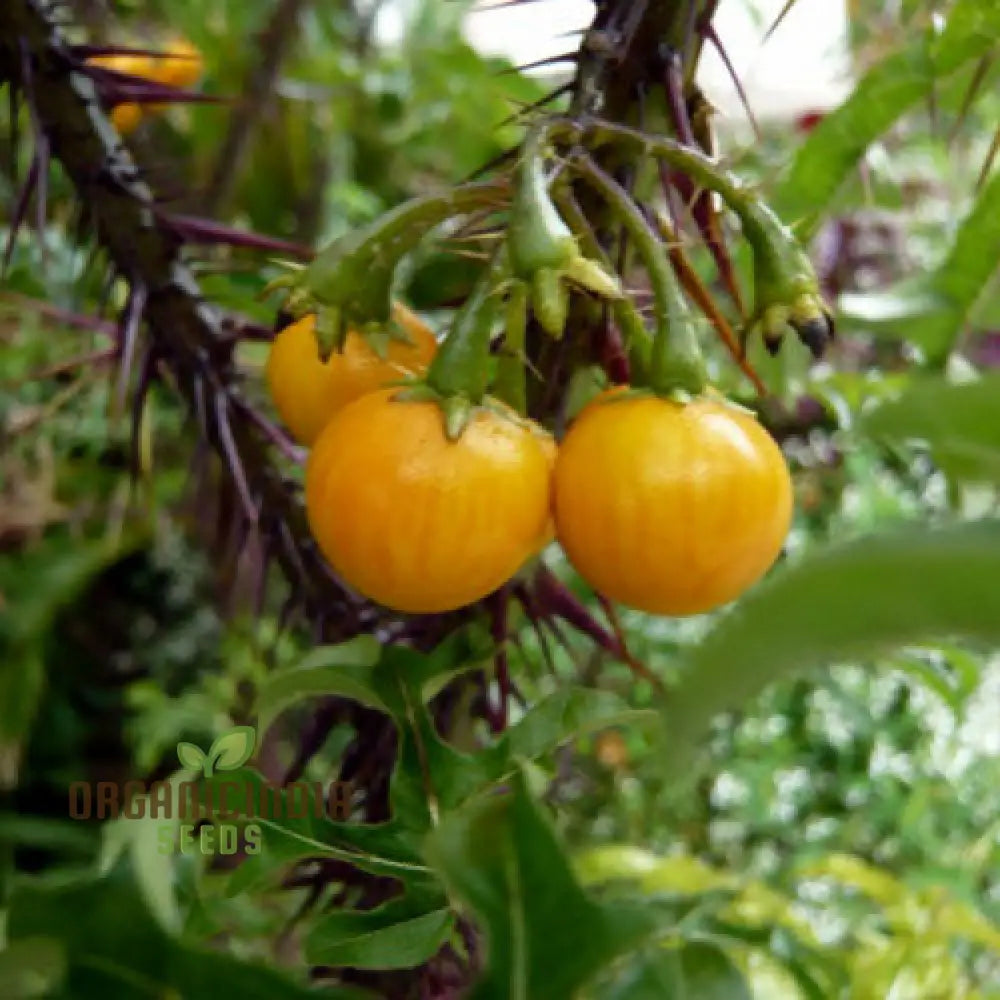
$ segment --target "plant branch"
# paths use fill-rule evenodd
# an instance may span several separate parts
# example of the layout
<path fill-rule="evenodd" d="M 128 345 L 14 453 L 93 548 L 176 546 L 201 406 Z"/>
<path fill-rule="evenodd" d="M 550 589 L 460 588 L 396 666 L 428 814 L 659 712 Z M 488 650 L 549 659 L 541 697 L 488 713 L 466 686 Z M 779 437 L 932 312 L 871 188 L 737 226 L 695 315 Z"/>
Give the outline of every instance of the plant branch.
<path fill-rule="evenodd" d="M 77 70 L 70 45 L 49 17 L 43 0 L 5 0 L 0 6 L 0 79 L 32 103 L 32 117 L 87 209 L 96 235 L 115 270 L 146 297 L 141 311 L 157 354 L 200 423 L 205 436 L 222 459 L 244 502 L 261 513 L 258 528 L 275 542 L 274 553 L 298 601 L 309 616 L 326 620 L 330 640 L 355 634 L 373 613 L 335 579 L 311 540 L 297 491 L 284 481 L 258 428 L 246 419 L 234 419 L 241 406 L 231 354 L 232 342 L 219 315 L 204 299 L 194 278 L 180 257 L 181 240 L 157 214 L 154 196 L 101 108 L 92 79 Z M 30 93 L 25 89 L 24 66 L 30 66 Z"/>

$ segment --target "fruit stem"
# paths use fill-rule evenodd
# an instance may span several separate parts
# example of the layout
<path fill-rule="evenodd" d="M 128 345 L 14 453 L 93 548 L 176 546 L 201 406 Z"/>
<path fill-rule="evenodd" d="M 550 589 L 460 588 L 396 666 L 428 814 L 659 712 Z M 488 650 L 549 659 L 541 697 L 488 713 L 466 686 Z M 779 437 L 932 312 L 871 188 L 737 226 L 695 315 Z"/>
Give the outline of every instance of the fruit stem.
<path fill-rule="evenodd" d="M 740 220 L 743 232 L 754 253 L 754 313 L 747 330 L 760 329 L 769 348 L 775 350 L 785 325 L 790 324 L 814 354 L 820 355 L 834 333 L 832 317 L 822 298 L 817 277 L 808 255 L 797 238 L 769 207 L 758 199 L 751 188 L 702 152 L 665 137 L 648 135 L 631 127 L 603 121 L 576 122 L 563 119 L 550 124 L 550 134 L 593 151 L 605 145 L 618 145 L 639 156 L 654 156 L 690 177 L 702 187 L 716 192 Z"/>
<path fill-rule="evenodd" d="M 614 319 L 622 336 L 628 357 L 630 369 L 640 380 L 648 369 L 651 339 L 640 314 L 632 300 L 626 295 L 609 302 Z M 611 260 L 602 246 L 568 183 L 556 185 L 553 194 L 555 202 L 578 242 L 580 247 L 587 256 L 597 261 L 613 274 L 614 269 Z"/>
<path fill-rule="evenodd" d="M 527 401 L 525 359 L 528 288 L 523 282 L 515 280 L 511 285 L 507 300 L 504 344 L 497 365 L 497 370 L 492 393 L 522 415 L 526 414 Z"/>
<path fill-rule="evenodd" d="M 502 289 L 509 280 L 509 262 L 505 244 L 497 251 L 453 321 L 452 327 L 440 347 L 426 375 L 426 383 L 442 397 L 461 396 L 473 404 L 481 403 L 489 382 L 490 340 L 492 331 L 502 305 Z"/>
<path fill-rule="evenodd" d="M 659 238 L 640 209 L 630 197 L 625 189 L 604 171 L 585 153 L 576 153 L 571 160 L 574 170 L 601 195 L 624 226 L 647 270 L 654 297 L 655 328 L 645 384 L 659 394 L 668 395 L 680 390 L 693 394 L 699 394 L 706 384 L 704 363 L 694 330 L 694 322 L 679 284 Z"/>

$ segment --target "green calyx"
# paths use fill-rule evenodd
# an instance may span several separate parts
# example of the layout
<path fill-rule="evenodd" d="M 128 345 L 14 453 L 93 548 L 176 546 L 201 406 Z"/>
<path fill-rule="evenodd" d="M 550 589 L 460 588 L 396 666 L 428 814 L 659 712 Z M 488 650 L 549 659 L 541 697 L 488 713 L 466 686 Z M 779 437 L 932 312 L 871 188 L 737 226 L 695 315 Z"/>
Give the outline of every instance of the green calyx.
<path fill-rule="evenodd" d="M 579 253 L 573 234 L 560 215 L 549 194 L 544 165 L 544 133 L 536 128 L 527 135 L 517 175 L 516 188 L 510 215 L 507 238 L 512 270 L 515 276 L 529 281 L 538 270 L 548 269 L 560 272 Z"/>
<path fill-rule="evenodd" d="M 833 317 L 823 299 L 814 269 L 805 251 L 789 229 L 785 227 L 768 207 L 758 202 L 749 202 L 739 213 L 745 235 L 754 252 L 754 312 L 744 333 L 744 343 L 748 337 L 759 333 L 770 353 L 777 353 L 789 325 L 817 358 L 821 357 L 834 335 Z"/>
<path fill-rule="evenodd" d="M 317 336 L 323 358 L 341 348 L 349 328 L 368 338 L 380 334 L 406 338 L 392 317 L 392 292 L 396 271 L 403 257 L 415 248 L 430 230 L 449 219 L 478 209 L 496 206 L 501 200 L 503 186 L 495 182 L 464 185 L 442 194 L 412 199 L 380 217 L 367 226 L 344 235 L 322 250 L 307 267 L 281 277 L 269 285 L 267 290 L 288 289 L 284 308 L 295 318 L 314 312 L 317 318 Z"/>
<path fill-rule="evenodd" d="M 560 339 L 564 332 L 569 310 L 569 287 L 564 283 L 561 272 L 547 268 L 542 268 L 535 272 L 530 281 L 530 299 L 533 312 L 543 330 L 555 339 Z"/>
<path fill-rule="evenodd" d="M 617 278 L 596 261 L 584 257 L 570 228 L 560 214 L 550 194 L 544 163 L 544 147 L 547 134 L 544 126 L 532 130 L 526 138 L 517 174 L 516 189 L 510 215 L 507 237 L 512 274 L 528 286 L 532 309 L 542 328 L 554 338 L 560 338 L 565 328 L 569 305 L 569 283 L 605 298 L 620 299 L 623 293 Z"/>
<path fill-rule="evenodd" d="M 443 395 L 424 381 L 416 381 L 401 388 L 390 397 L 392 402 L 402 404 L 432 402 L 440 408 L 446 438 L 453 442 L 459 439 L 476 413 L 480 411 L 486 411 L 540 434 L 539 427 L 511 407 L 507 401 L 497 396 L 486 395 L 477 404 L 461 394 Z"/>

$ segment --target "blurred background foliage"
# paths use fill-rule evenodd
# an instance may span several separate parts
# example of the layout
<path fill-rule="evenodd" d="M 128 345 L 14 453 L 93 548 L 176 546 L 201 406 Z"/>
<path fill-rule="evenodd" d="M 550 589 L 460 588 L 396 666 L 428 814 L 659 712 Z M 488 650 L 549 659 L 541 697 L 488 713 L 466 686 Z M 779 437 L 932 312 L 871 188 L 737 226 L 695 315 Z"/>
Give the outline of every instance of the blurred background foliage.
<path fill-rule="evenodd" d="M 694 796 L 675 795 L 657 744 L 640 728 L 611 726 L 580 737 L 535 762 L 559 831 L 576 853 L 581 878 L 610 898 L 644 893 L 691 901 L 690 941 L 681 955 L 653 948 L 615 971 L 593 996 L 845 997 L 856 1000 L 1000 997 L 1000 661 L 988 648 L 908 647 L 879 662 L 851 662 L 773 686 L 738 713 L 717 717 L 705 749 L 710 759 Z M 123 289 L 102 287 L 101 269 L 74 237 L 75 205 L 57 169 L 44 226 L 17 236 L 0 299 L 0 909 L 17 872 L 65 876 L 97 858 L 99 832 L 65 818 L 69 781 L 168 775 L 178 739 L 206 744 L 221 728 L 245 720 L 269 670 L 301 660 L 310 636 L 280 627 L 280 582 L 256 618 L 238 565 L 212 565 L 202 553 L 227 530 L 227 513 L 189 423 L 166 385 L 157 389 L 135 446 L 116 398 L 110 321 L 96 317 L 102 300 L 121 307 Z M 279 0 L 80 0 L 73 8 L 81 38 L 151 45 L 180 34 L 205 55 L 203 91 L 224 101 L 172 107 L 146 121 L 128 142 L 168 205 L 307 246 L 323 243 L 411 195 L 460 180 L 508 148 L 520 134 L 508 117 L 542 96 L 558 72 L 527 76 L 470 48 L 461 34 L 466 4 L 429 0 L 405 4 Z M 790 342 L 779 359 L 753 358 L 786 404 L 782 438 L 796 475 L 798 507 L 787 559 L 797 561 L 825 543 L 904 523 L 921 524 L 995 514 L 1000 435 L 962 449 L 962 435 L 925 433 L 929 446 L 867 423 L 871 402 L 895 396 L 917 378 L 920 346 L 908 341 L 924 276 L 942 262 L 982 176 L 1000 115 L 999 64 L 985 59 L 961 67 L 876 141 L 821 214 L 813 249 L 827 288 L 841 308 L 838 344 L 821 365 Z M 221 890 L 228 872 L 182 858 L 169 868 L 185 913 L 187 935 L 239 958 L 265 956 L 303 976 L 293 917 L 305 890 L 262 889 L 232 897 Z M 616 693 L 635 707 L 649 706 L 653 694 L 579 638 L 547 644 L 526 627 L 511 658 L 529 704 L 572 682 Z M 255 297 L 275 271 L 267 256 L 223 247 L 200 250 L 192 259 L 210 300 L 268 326 L 272 308 Z M 850 53 L 859 76 L 911 43 L 933 3 L 850 0 Z M 718 121 L 721 150 L 767 194 L 813 123 L 768 120 L 760 143 L 737 121 Z M 676 678 L 680 654 L 711 628 L 711 620 L 665 621 L 628 613 L 622 618 L 634 654 L 664 678 Z M 964 320 L 947 372 L 959 384 L 1000 363 L 1000 302 L 995 281 Z M 416 304 L 432 310 L 453 300 L 466 285 L 461 262 L 425 261 L 411 288 Z M 669 993 L 679 974 L 706 968 L 722 984 L 717 945 L 750 984 L 722 992 Z M 342 726 L 310 766 L 313 776 L 327 775 L 353 733 Z M 265 750 L 286 763 L 293 756 L 298 716 L 290 714 Z M 259 371 L 266 346 L 257 343 L 241 354 L 249 393 L 262 398 Z M 722 387 L 742 391 L 722 351 L 711 359 Z M 404 29 L 389 42 L 376 30 L 390 7 Z M 22 952 L 19 968 L 54 968 L 51 960 Z M 131 483 L 127 471 L 131 447 L 139 448 L 142 475 Z M 257 87 L 262 98 L 245 107 L 238 96 Z M 566 579 L 573 576 L 554 551 L 549 561 Z M 123 886 L 120 912 L 137 905 Z"/>

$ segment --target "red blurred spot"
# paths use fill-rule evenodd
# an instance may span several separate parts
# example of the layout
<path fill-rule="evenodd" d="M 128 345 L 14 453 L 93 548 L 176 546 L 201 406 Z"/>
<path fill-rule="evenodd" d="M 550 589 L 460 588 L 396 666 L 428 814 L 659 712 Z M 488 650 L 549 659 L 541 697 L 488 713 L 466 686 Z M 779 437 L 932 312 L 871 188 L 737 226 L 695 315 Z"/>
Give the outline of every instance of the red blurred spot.
<path fill-rule="evenodd" d="M 798 132 L 807 133 L 817 126 L 825 117 L 826 113 L 822 111 L 809 111 L 798 116 L 795 120 L 795 127 Z"/>

